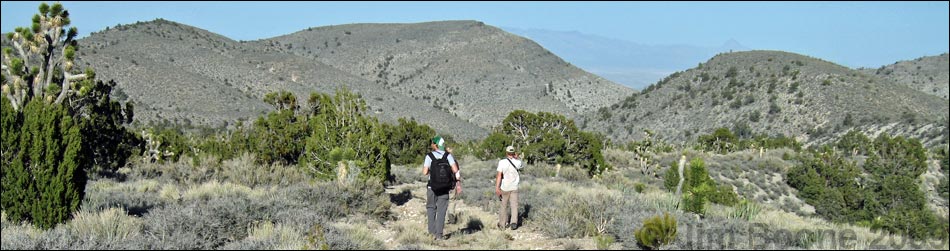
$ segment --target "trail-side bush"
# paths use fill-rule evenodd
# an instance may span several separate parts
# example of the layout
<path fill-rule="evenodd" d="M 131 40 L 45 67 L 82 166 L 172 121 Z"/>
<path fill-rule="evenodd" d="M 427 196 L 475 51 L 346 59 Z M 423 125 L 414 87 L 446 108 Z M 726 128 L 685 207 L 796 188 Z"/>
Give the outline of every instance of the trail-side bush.
<path fill-rule="evenodd" d="M 556 203 L 547 207 L 539 207 L 540 223 L 544 232 L 556 238 L 563 238 L 570 237 L 575 238 L 602 235 L 608 233 L 608 229 L 619 215 L 619 211 L 625 204 L 621 197 L 613 194 L 595 194 L 587 192 L 571 192 L 555 198 Z"/>
<path fill-rule="evenodd" d="M 634 234 L 639 245 L 645 249 L 652 250 L 656 250 L 662 247 L 662 246 L 671 244 L 676 238 L 677 232 L 677 226 L 676 219 L 665 212 L 662 217 L 658 216 L 646 220 L 642 228 L 636 231 Z"/>

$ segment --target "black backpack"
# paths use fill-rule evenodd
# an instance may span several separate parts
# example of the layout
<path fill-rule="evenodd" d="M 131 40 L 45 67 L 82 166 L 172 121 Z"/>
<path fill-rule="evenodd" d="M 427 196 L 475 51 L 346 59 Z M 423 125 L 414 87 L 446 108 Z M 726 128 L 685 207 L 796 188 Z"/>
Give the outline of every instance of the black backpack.
<path fill-rule="evenodd" d="M 441 159 L 436 159 L 432 153 L 427 154 L 432 161 L 430 166 L 429 175 L 430 175 L 428 185 L 432 190 L 438 194 L 444 194 L 455 188 L 456 179 L 451 166 L 448 160 L 449 153 L 446 152 Z"/>

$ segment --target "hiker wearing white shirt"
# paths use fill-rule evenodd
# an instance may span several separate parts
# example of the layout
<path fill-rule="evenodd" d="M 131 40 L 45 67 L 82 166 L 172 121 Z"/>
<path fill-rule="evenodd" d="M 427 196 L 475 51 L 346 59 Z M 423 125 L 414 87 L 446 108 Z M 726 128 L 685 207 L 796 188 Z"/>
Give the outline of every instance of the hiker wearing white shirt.
<path fill-rule="evenodd" d="M 518 157 L 513 146 L 508 146 L 506 149 L 506 158 L 499 161 L 497 169 L 496 181 L 495 182 L 496 193 L 501 199 L 501 207 L 499 213 L 499 221 L 497 225 L 500 229 L 507 228 L 514 230 L 518 229 L 518 187 L 520 180 L 519 170 L 523 167 L 522 161 Z M 510 217 L 509 214 L 509 204 L 510 206 Z"/>

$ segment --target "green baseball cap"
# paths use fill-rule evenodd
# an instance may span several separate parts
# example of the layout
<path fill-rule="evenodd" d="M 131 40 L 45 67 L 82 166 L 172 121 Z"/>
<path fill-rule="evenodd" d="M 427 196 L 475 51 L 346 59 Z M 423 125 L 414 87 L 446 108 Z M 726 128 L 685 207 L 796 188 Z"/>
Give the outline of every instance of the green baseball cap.
<path fill-rule="evenodd" d="M 433 138 L 432 139 L 431 143 L 436 144 L 439 150 L 445 150 L 445 141 L 441 136 L 437 136 Z"/>

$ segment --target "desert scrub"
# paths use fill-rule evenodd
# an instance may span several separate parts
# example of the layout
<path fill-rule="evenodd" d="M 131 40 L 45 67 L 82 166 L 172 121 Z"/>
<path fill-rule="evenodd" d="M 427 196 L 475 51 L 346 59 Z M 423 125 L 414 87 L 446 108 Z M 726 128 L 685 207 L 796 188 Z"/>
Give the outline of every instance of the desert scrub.
<path fill-rule="evenodd" d="M 271 222 L 263 222 L 256 225 L 249 230 L 248 237 L 239 241 L 229 243 L 221 248 L 228 250 L 285 250 L 302 249 L 306 245 L 303 234 L 297 229 L 280 224 L 274 224 Z"/>
<path fill-rule="evenodd" d="M 634 234 L 639 245 L 645 249 L 652 250 L 656 250 L 663 246 L 671 243 L 675 240 L 677 233 L 677 225 L 675 218 L 666 213 L 662 217 L 658 216 L 648 219 L 644 222 L 643 227 L 636 231 Z"/>
<path fill-rule="evenodd" d="M 544 197 L 550 199 L 555 198 L 552 204 L 538 206 L 539 219 L 545 219 L 537 221 L 541 227 L 542 231 L 556 238 L 573 237 L 583 237 L 594 236 L 608 233 L 608 230 L 618 216 L 621 209 L 627 204 L 620 195 L 613 193 L 605 193 L 592 190 L 582 190 L 578 191 L 571 191 L 558 197 Z"/>
<path fill-rule="evenodd" d="M 166 201 L 161 199 L 159 193 L 163 187 L 159 183 L 153 180 L 141 180 L 119 183 L 106 179 L 91 181 L 86 188 L 86 198 L 82 204 L 83 210 L 87 212 L 95 212 L 112 208 L 118 208 L 132 215 L 139 216 L 143 215 L 152 209 L 166 205 Z"/>
<path fill-rule="evenodd" d="M 615 239 L 613 236 L 605 234 L 601 234 L 594 237 L 595 242 L 598 250 L 609 250 L 611 246 L 615 241 Z"/>

